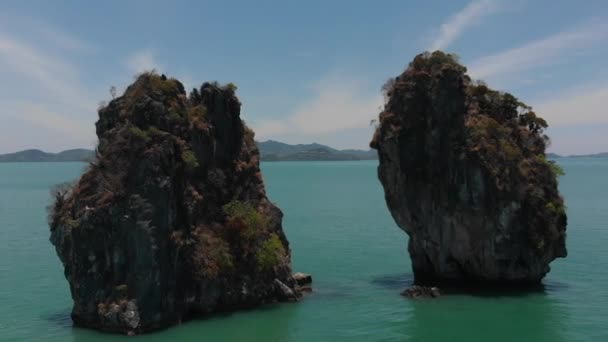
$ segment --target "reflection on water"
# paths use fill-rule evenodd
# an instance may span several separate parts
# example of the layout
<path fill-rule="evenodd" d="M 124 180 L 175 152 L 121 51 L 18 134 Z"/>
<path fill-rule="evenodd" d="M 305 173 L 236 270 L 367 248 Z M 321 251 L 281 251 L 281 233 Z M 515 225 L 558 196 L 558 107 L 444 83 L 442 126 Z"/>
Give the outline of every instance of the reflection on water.
<path fill-rule="evenodd" d="M 126 340 L 124 341 L 143 340 L 147 342 L 174 341 L 267 341 L 289 341 L 290 323 L 297 314 L 297 304 L 290 304 L 275 304 L 263 306 L 258 309 L 225 314 L 213 315 L 188 321 L 180 325 L 159 331 L 135 337 L 102 333 L 83 328 L 72 328 L 72 342 L 104 342 L 110 340 L 115 341 Z"/>
<path fill-rule="evenodd" d="M 60 328 L 67 328 L 72 327 L 73 323 L 71 317 L 71 309 L 66 309 L 59 311 L 55 312 L 41 315 L 41 318 L 46 321 Z"/>
<path fill-rule="evenodd" d="M 447 287 L 444 285 L 440 286 L 441 293 L 444 295 L 468 295 L 478 297 L 510 297 L 527 296 L 534 293 L 541 294 L 551 291 L 556 291 L 567 288 L 567 284 L 562 282 L 550 281 L 543 281 L 542 283 L 526 286 L 512 286 L 508 285 L 502 286 L 485 286 L 481 287 L 465 286 L 455 286 Z M 373 277 L 370 284 L 391 290 L 401 291 L 409 287 L 414 284 L 414 276 L 410 273 L 401 273 L 397 274 L 391 274 Z"/>
<path fill-rule="evenodd" d="M 375 277 L 371 280 L 371 284 L 379 286 L 388 289 L 399 291 L 401 291 L 413 284 L 413 274 L 405 274 L 401 273 L 399 274 L 392 274 L 381 276 Z"/>
<path fill-rule="evenodd" d="M 530 341 L 565 341 L 569 340 L 563 335 L 567 313 L 559 303 L 545 294 L 536 293 L 515 297 L 497 297 L 493 299 L 461 295 L 446 296 L 435 300 L 412 300 L 408 317 L 404 320 L 402 325 L 392 327 L 404 333 L 410 341 Z"/>
<path fill-rule="evenodd" d="M 557 300 L 554 294 L 569 290 L 566 283 L 546 279 L 541 285 L 527 288 L 517 288 L 509 287 L 477 289 L 461 288 L 442 289 L 443 296 L 435 299 L 403 299 L 403 305 L 406 309 L 405 315 L 388 322 L 394 333 L 390 335 L 411 341 L 512 341 L 516 339 L 522 341 L 572 341 L 565 327 L 570 319 L 568 308 Z M 401 273 L 374 277 L 369 283 L 384 289 L 397 292 L 413 284 L 413 275 Z"/>

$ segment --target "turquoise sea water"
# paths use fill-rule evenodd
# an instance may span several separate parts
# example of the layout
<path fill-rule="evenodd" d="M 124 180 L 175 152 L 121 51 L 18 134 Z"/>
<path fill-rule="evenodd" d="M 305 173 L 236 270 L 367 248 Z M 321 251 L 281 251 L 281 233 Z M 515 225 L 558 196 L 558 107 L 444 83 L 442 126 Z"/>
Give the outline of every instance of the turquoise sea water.
<path fill-rule="evenodd" d="M 132 338 L 104 334 L 72 327 L 69 316 L 71 301 L 61 265 L 48 239 L 45 207 L 49 201 L 49 186 L 78 177 L 84 165 L 79 163 L 42 163 L 0 164 L 0 341 L 247 341 L 536 341 L 608 341 L 608 159 L 560 159 L 567 175 L 560 179 L 560 186 L 568 207 L 568 257 L 552 263 L 552 271 L 545 280 L 545 291 L 523 295 L 482 296 L 452 295 L 433 300 L 408 300 L 398 295 L 411 279 L 411 270 L 406 249 L 407 237 L 396 226 L 386 208 L 381 187 L 376 176 L 376 162 L 298 162 L 266 163 L 262 166 L 269 196 L 285 211 L 284 226 L 292 247 L 294 270 L 313 273 L 315 293 L 299 303 L 268 306 L 256 310 L 195 320 L 161 332 Z"/>

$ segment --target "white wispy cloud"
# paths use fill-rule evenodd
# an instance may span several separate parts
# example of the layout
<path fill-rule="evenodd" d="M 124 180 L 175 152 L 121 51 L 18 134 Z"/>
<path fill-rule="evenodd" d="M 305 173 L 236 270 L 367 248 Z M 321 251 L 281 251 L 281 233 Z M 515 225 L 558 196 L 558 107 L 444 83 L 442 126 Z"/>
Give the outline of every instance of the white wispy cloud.
<path fill-rule="evenodd" d="M 473 0 L 465 7 L 460 11 L 451 16 L 447 21 L 440 26 L 439 31 L 436 37 L 430 45 L 430 51 L 445 49 L 461 36 L 466 30 L 480 22 L 482 18 L 496 12 L 501 8 L 497 0 Z"/>
<path fill-rule="evenodd" d="M 68 135 L 73 140 L 82 142 L 89 146 L 95 142 L 95 128 L 91 121 L 86 118 L 67 118 L 66 116 L 50 111 L 46 106 L 34 104 L 26 103 L 16 107 L 16 113 L 18 118 L 33 125 L 39 126 L 45 129 L 52 130 L 62 134 Z"/>
<path fill-rule="evenodd" d="M 14 76 L 16 78 L 26 77 L 32 83 L 31 90 L 33 91 L 40 90 L 49 94 L 46 96 L 52 95 L 54 101 L 64 102 L 73 107 L 85 110 L 94 109 L 94 101 L 90 99 L 88 95 L 82 93 L 82 88 L 79 84 L 79 72 L 75 67 L 66 61 L 55 57 L 50 53 L 35 48 L 33 44 L 30 44 L 15 37 L 8 36 L 0 32 L 0 59 L 5 66 L 0 68 L 3 74 Z"/>
<path fill-rule="evenodd" d="M 132 54 L 127 58 L 126 65 L 131 72 L 136 73 L 140 73 L 145 71 L 149 71 L 154 69 L 159 70 L 163 68 L 156 60 L 154 52 L 150 50 L 142 50 L 136 52 Z"/>
<path fill-rule="evenodd" d="M 586 57 L 599 57 L 608 41 L 608 23 L 604 20 L 592 20 L 579 26 L 490 55 L 474 60 L 469 66 L 469 74 L 476 79 L 482 79 L 499 88 L 533 83 L 548 82 L 560 78 L 560 66 L 570 63 L 579 64 L 584 62 Z M 600 151 L 607 146 L 598 140 L 608 123 L 608 114 L 605 109 L 605 100 L 608 96 L 608 84 L 605 80 L 597 81 L 588 80 L 581 84 L 556 90 L 526 102 L 533 106 L 536 113 L 548 121 L 550 127 L 549 132 L 553 142 L 551 150 L 560 153 L 587 153 Z M 554 68 L 552 73 L 548 74 L 545 68 Z M 597 127 L 605 127 L 598 130 L 589 129 L 589 127 Z"/>
<path fill-rule="evenodd" d="M 19 33 L 26 36 L 42 38 L 39 42 L 45 45 L 50 45 L 70 52 L 88 54 L 98 52 L 98 47 L 89 41 L 82 39 L 73 33 L 67 33 L 59 29 L 55 26 L 39 18 L 35 18 L 29 15 L 7 11 L 3 11 L 0 15 L 0 31 L 6 34 L 11 33 Z"/>
<path fill-rule="evenodd" d="M 545 67 L 555 63 L 562 63 L 571 58 L 578 57 L 582 54 L 586 53 L 585 49 L 598 44 L 605 44 L 608 39 L 608 24 L 604 21 L 594 21 L 585 25 L 538 40 L 501 52 L 479 58 L 470 64 L 469 72 L 472 77 L 477 79 L 494 80 L 504 77 L 511 77 L 517 73 L 539 67 Z"/>
<path fill-rule="evenodd" d="M 53 33 L 54 40 L 47 36 L 44 45 L 39 44 L 37 40 L 25 39 L 18 35 L 0 31 L 0 72 L 3 76 L 4 89 L 0 96 L 2 107 L 0 117 L 9 120 L 17 120 L 30 126 L 31 132 L 55 131 L 58 137 L 69 135 L 69 141 L 78 141 L 84 146 L 90 146 L 95 116 L 96 102 L 80 81 L 81 73 L 76 64 L 70 62 L 70 56 L 86 46 L 78 40 L 65 33 Z M 0 126 L 0 134 L 6 133 L 12 127 Z M 88 124 L 79 124 L 82 120 Z"/>
<path fill-rule="evenodd" d="M 373 93 L 366 92 L 361 82 L 347 78 L 325 77 L 318 82 L 314 88 L 314 96 L 295 108 L 291 113 L 282 119 L 254 121 L 251 124 L 256 132 L 256 138 L 265 139 L 286 134 L 304 136 L 315 136 L 361 128 L 369 127 L 370 121 L 376 117 L 383 100 L 379 92 Z"/>
<path fill-rule="evenodd" d="M 606 99 L 608 99 L 608 83 L 601 85 L 594 84 L 584 87 L 578 87 L 575 89 L 567 89 L 555 95 L 551 98 L 533 102 L 535 111 L 548 121 L 551 126 L 565 125 L 592 124 L 597 124 L 608 123 L 608 112 L 606 109 Z"/>

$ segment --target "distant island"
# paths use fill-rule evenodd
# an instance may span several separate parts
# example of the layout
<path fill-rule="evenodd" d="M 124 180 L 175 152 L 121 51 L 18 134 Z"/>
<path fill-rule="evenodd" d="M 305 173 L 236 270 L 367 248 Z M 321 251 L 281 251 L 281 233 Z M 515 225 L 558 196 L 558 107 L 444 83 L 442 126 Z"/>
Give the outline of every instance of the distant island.
<path fill-rule="evenodd" d="M 590 154 L 578 155 L 568 155 L 566 156 L 553 153 L 547 153 L 547 157 L 555 159 L 556 158 L 604 158 L 608 157 L 608 152 L 603 152 L 601 153 Z"/>
<path fill-rule="evenodd" d="M 364 160 L 377 160 L 377 153 L 373 150 L 359 150 L 353 149 L 339 150 L 328 146 L 315 143 L 309 144 L 299 144 L 293 145 L 271 140 L 256 143 L 260 151 L 262 161 L 331 161 Z M 18 152 L 0 155 L 0 162 L 75 162 L 92 160 L 94 156 L 94 151 L 89 149 L 73 149 L 64 151 L 57 153 L 50 153 L 35 149 L 29 149 Z"/>
<path fill-rule="evenodd" d="M 73 149 L 67 150 L 57 153 L 50 153 L 35 149 L 30 149 L 17 152 L 0 155 L 0 162 L 64 162 L 85 161 L 92 160 L 95 151 L 88 149 Z"/>
<path fill-rule="evenodd" d="M 260 151 L 262 161 L 336 161 L 377 160 L 378 156 L 375 150 L 368 150 L 348 149 L 340 150 L 324 145 L 315 143 L 309 144 L 297 144 L 293 145 L 271 140 L 260 142 L 256 142 Z M 51 153 L 36 149 L 25 150 L 6 154 L 0 154 L 0 163 L 13 162 L 79 162 L 92 160 L 94 156 L 94 151 L 89 149 L 73 149 L 67 150 L 57 153 Z M 547 153 L 547 157 L 552 159 L 563 158 L 608 158 L 608 152 L 579 155 L 561 155 L 553 153 Z"/>
<path fill-rule="evenodd" d="M 260 152 L 262 161 L 333 161 L 356 160 L 374 160 L 378 159 L 376 150 L 358 150 L 354 149 L 338 150 L 328 146 L 315 143 L 309 144 L 301 144 L 293 145 L 271 140 L 261 142 L 257 142 Z"/>

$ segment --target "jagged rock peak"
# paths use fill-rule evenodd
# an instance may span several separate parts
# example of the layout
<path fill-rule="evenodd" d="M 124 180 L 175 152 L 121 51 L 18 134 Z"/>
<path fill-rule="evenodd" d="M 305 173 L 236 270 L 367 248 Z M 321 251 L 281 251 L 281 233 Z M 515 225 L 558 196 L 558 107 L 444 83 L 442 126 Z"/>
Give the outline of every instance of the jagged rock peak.
<path fill-rule="evenodd" d="M 549 263 L 556 258 L 566 256 L 565 235 L 567 221 L 563 199 L 558 193 L 557 178 L 561 172 L 559 167 L 546 159 L 545 148 L 549 140 L 543 131 L 548 125 L 532 109 L 510 94 L 493 90 L 482 82 L 473 82 L 454 55 L 438 51 L 417 55 L 403 73 L 385 84 L 383 88 L 386 100 L 371 146 L 379 151 L 378 175 L 385 191 L 386 202 L 395 221 L 409 236 L 409 251 L 417 283 L 523 284 L 538 283 L 549 270 Z"/>
<path fill-rule="evenodd" d="M 254 141 L 254 134 L 240 119 L 241 105 L 235 94 L 236 87 L 232 84 L 205 83 L 187 95 L 180 81 L 153 73 L 144 73 L 118 97 L 100 110 L 96 128 L 99 141 L 95 159 L 76 183 L 56 191 L 50 215 L 51 239 L 63 264 L 74 302 L 72 318 L 79 325 L 113 332 L 139 333 L 175 324 L 192 315 L 250 307 L 268 302 L 297 299 L 300 293 L 291 273 L 289 245 L 281 227 L 282 213 L 266 196 L 259 165 L 259 153 Z"/>

